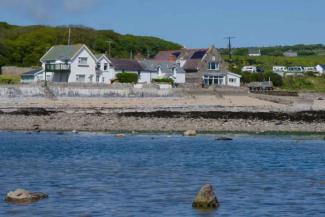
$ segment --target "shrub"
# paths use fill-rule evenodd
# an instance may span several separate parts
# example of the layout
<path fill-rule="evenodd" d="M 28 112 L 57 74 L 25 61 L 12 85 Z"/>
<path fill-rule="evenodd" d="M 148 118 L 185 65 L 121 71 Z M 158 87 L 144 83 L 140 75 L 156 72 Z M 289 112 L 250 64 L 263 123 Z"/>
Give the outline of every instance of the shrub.
<path fill-rule="evenodd" d="M 1 75 L 0 76 L 0 84 L 18 84 L 20 82 L 20 78 L 17 76 Z"/>
<path fill-rule="evenodd" d="M 119 73 L 116 75 L 117 79 L 120 83 L 137 83 L 138 79 L 138 75 L 134 73 L 129 73 L 123 72 L 125 73 Z"/>
<path fill-rule="evenodd" d="M 153 82 L 158 83 L 167 83 L 173 85 L 174 84 L 174 80 L 170 78 L 156 78 L 158 79 L 153 79 Z"/>

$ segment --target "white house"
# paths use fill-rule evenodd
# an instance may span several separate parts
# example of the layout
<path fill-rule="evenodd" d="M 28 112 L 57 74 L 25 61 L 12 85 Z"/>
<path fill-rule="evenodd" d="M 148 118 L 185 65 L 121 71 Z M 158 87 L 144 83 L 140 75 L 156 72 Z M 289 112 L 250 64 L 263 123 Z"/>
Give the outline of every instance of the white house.
<path fill-rule="evenodd" d="M 51 81 L 56 82 L 65 82 L 72 83 L 76 82 L 81 83 L 96 83 L 96 74 L 97 58 L 90 50 L 86 45 L 80 44 L 74 45 L 63 45 L 53 46 L 40 60 L 45 74 L 49 73 L 53 73 L 53 77 Z"/>
<path fill-rule="evenodd" d="M 208 73 L 204 74 L 203 78 L 203 85 L 206 86 L 216 85 L 217 86 L 223 86 L 240 87 L 240 84 L 241 76 L 237 74 L 229 72 L 210 72 L 212 73 Z"/>
<path fill-rule="evenodd" d="M 95 55 L 97 59 L 96 68 L 96 83 L 111 83 L 112 80 L 115 79 L 116 75 L 116 72 L 114 68 L 113 67 L 111 60 L 104 54 L 99 54 Z"/>
<path fill-rule="evenodd" d="M 174 62 L 163 62 L 151 60 L 144 60 L 146 61 L 141 61 L 140 63 L 143 69 L 140 75 L 139 82 L 144 83 L 150 83 L 153 79 L 160 78 L 170 78 L 174 80 L 175 84 L 181 84 L 185 83 L 186 78 L 186 72 L 182 69 L 178 63 Z"/>
<path fill-rule="evenodd" d="M 273 73 L 275 73 L 283 77 L 288 70 L 287 67 L 283 66 L 273 66 L 273 71 L 272 69 Z"/>
<path fill-rule="evenodd" d="M 321 74 L 325 74 L 325 64 L 321 64 L 316 66 L 316 70 L 319 74 L 323 75 Z"/>
<path fill-rule="evenodd" d="M 306 72 L 317 72 L 316 69 L 316 67 L 303 67 L 305 73 Z"/>
<path fill-rule="evenodd" d="M 248 55 L 248 56 L 253 57 L 257 57 L 261 56 L 261 51 L 262 50 L 258 49 L 251 48 L 250 50 L 249 48 Z"/>
<path fill-rule="evenodd" d="M 246 72 L 255 73 L 257 72 L 257 66 L 252 66 L 254 65 L 250 66 L 244 66 L 241 70 L 242 72 Z"/>

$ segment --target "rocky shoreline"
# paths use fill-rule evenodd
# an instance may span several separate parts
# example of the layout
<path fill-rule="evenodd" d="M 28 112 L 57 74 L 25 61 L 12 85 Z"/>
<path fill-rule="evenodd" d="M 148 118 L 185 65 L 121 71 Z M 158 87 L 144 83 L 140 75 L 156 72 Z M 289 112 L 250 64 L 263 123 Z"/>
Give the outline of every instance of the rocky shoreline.
<path fill-rule="evenodd" d="M 154 110 L 114 109 L 89 108 L 85 109 L 72 109 L 66 110 L 62 109 L 36 108 L 20 108 L 16 109 L 4 109 L 0 110 L 0 130 L 52 131 L 78 131 L 101 132 L 165 132 L 169 133 L 178 132 L 182 132 L 191 129 L 201 132 L 272 132 L 300 132 L 325 133 L 325 111 L 304 111 L 294 112 L 272 111 L 228 111 L 224 110 L 188 111 L 174 109 Z"/>

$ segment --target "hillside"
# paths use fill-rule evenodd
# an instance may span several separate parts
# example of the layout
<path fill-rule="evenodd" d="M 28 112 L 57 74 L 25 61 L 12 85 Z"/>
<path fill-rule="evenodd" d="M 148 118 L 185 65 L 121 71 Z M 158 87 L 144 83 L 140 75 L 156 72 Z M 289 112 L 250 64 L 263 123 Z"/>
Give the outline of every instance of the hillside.
<path fill-rule="evenodd" d="M 39 64 L 39 59 L 52 45 L 59 44 L 67 44 L 68 36 L 68 28 L 64 26 L 59 27 L 43 26 L 38 25 L 34 26 L 17 26 L 8 24 L 4 22 L 0 22 L 0 65 L 35 66 Z M 167 41 L 154 37 L 128 35 L 123 35 L 110 30 L 95 30 L 87 27 L 79 26 L 73 26 L 71 29 L 71 43 L 84 43 L 95 52 L 102 53 L 106 52 L 108 49 L 108 41 L 112 41 L 111 48 L 111 54 L 113 57 L 126 58 L 130 57 L 130 51 L 134 54 L 140 53 L 145 56 L 153 56 L 160 50 L 175 49 L 179 49 L 181 45 Z"/>

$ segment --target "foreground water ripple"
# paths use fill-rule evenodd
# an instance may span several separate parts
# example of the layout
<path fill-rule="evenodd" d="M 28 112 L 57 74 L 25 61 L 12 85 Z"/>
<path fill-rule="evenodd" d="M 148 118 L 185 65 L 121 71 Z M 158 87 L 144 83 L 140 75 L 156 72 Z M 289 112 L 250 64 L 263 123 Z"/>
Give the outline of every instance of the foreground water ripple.
<path fill-rule="evenodd" d="M 6 192 L 19 187 L 34 191 L 40 191 L 50 194 L 49 199 L 27 206 L 15 206 L 0 202 L 0 216 L 13 216 L 17 217 L 36 216 L 194 216 L 325 216 L 325 142 L 320 139 L 301 139 L 290 136 L 263 136 L 237 135 L 233 141 L 216 141 L 214 136 L 209 135 L 190 138 L 180 136 L 152 135 L 131 135 L 121 139 L 111 135 L 86 133 L 78 134 L 66 133 L 62 135 L 51 133 L 29 134 L 22 132 L 0 132 L 0 194 L 4 196 Z M 213 184 L 222 206 L 217 211 L 203 212 L 191 209 L 191 202 L 198 189 L 205 183 Z"/>

